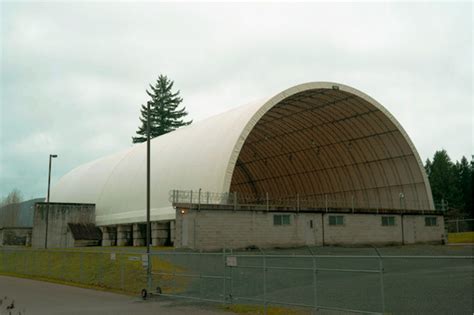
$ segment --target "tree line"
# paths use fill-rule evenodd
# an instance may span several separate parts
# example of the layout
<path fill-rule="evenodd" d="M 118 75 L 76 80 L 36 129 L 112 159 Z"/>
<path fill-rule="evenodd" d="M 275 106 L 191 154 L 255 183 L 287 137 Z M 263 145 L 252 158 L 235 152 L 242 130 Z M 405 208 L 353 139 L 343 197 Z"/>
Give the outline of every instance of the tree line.
<path fill-rule="evenodd" d="M 434 201 L 438 205 L 443 204 L 448 210 L 448 215 L 455 217 L 474 217 L 473 206 L 473 196 L 472 185 L 474 173 L 474 160 L 469 161 L 464 155 L 460 161 L 453 162 L 450 158 L 445 149 L 434 152 L 433 160 L 427 159 L 425 165 L 425 169 L 428 176 Z"/>

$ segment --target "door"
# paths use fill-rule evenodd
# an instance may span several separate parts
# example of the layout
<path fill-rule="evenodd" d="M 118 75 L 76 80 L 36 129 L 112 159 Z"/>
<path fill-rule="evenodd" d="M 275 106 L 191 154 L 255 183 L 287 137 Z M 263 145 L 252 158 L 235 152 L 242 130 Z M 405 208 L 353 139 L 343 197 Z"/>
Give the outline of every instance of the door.
<path fill-rule="evenodd" d="M 315 220 L 312 218 L 306 218 L 305 223 L 305 244 L 308 245 L 315 245 Z"/>

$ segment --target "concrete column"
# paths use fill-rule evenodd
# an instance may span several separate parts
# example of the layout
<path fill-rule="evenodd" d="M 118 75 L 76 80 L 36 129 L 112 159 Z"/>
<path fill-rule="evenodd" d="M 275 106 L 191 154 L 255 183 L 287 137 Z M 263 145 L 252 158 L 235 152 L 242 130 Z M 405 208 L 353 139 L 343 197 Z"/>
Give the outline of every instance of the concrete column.
<path fill-rule="evenodd" d="M 145 246 L 146 228 L 146 224 L 145 227 L 145 231 L 143 231 L 143 224 L 133 224 L 133 246 Z"/>
<path fill-rule="evenodd" d="M 25 246 L 30 247 L 31 247 L 32 243 L 32 232 L 27 232 L 26 237 Z M 1 242 L 0 244 L 1 246 Z"/>
<path fill-rule="evenodd" d="M 175 221 L 173 220 L 174 221 L 170 221 L 170 240 L 172 245 L 174 244 L 175 240 Z"/>
<path fill-rule="evenodd" d="M 132 226 L 130 225 L 118 225 L 117 228 L 117 246 L 130 246 L 132 243 Z"/>
<path fill-rule="evenodd" d="M 104 227 L 100 227 L 100 228 L 102 232 L 102 246 L 115 246 L 117 243 L 117 227 L 113 226 L 106 226 Z"/>
<path fill-rule="evenodd" d="M 169 237 L 170 227 L 169 229 L 170 223 L 171 222 L 153 222 L 151 223 L 152 233 L 152 246 L 164 246 L 166 243 Z"/>

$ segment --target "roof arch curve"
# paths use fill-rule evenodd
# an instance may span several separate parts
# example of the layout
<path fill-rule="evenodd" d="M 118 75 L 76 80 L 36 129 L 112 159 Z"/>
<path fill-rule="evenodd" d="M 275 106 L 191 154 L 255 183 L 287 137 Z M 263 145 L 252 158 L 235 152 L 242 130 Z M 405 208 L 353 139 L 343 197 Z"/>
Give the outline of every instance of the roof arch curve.
<path fill-rule="evenodd" d="M 342 84 L 330 82 L 313 82 L 294 86 L 271 97 L 239 107 L 153 139 L 151 146 L 151 220 L 174 219 L 174 213 L 169 201 L 169 191 L 173 189 L 190 190 L 200 188 L 204 191 L 223 192 L 236 191 L 241 194 L 257 197 L 265 192 L 279 199 L 297 194 L 317 198 L 324 195 L 348 204 L 355 199 L 363 202 L 360 206 L 395 208 L 401 207 L 399 195 L 403 194 L 413 209 L 434 209 L 430 187 L 420 158 L 411 140 L 397 121 L 381 104 L 362 92 Z M 138 144 L 118 153 L 80 166 L 62 177 L 52 189 L 50 201 L 96 203 L 96 222 L 100 225 L 145 221 L 146 163 L 146 144 Z"/>

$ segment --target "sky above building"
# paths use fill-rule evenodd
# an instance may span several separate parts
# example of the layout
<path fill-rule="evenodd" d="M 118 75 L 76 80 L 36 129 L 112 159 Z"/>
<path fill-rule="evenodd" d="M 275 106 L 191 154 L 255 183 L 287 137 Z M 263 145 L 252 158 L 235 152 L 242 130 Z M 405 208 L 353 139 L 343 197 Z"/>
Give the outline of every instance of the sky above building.
<path fill-rule="evenodd" d="M 132 145 L 131 139 L 138 127 L 140 106 L 148 100 L 145 90 L 162 74 L 168 75 L 180 91 L 191 119 L 198 121 L 254 100 L 273 95 L 291 86 L 310 81 L 332 81 L 349 85 L 370 95 L 387 108 L 407 131 L 424 161 L 437 150 L 446 149 L 453 160 L 473 155 L 473 41 L 472 4 L 468 2 L 424 3 L 240 3 L 201 3 L 49 2 L 2 2 L 1 6 L 0 175 L 0 198 L 15 188 L 19 189 L 25 198 L 45 196 L 47 187 L 48 159 L 50 152 L 60 156 L 53 162 L 52 183 L 78 165 L 118 151 Z"/>

